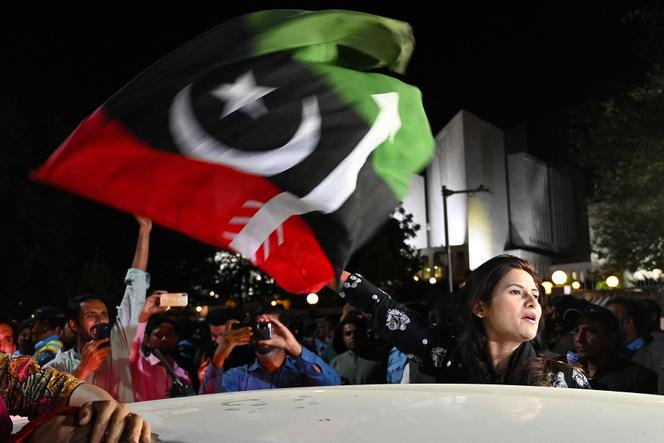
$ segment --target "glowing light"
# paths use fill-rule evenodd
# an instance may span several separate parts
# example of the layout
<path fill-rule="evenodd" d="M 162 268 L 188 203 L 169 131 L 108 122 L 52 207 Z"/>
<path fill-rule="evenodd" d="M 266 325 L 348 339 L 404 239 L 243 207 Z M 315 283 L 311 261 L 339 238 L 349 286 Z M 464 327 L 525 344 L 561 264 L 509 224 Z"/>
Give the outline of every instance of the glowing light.
<path fill-rule="evenodd" d="M 420 279 L 418 275 L 414 275 L 413 278 L 414 281 L 418 282 Z"/>
<path fill-rule="evenodd" d="M 306 298 L 307 303 L 311 305 L 317 304 L 319 300 L 319 298 L 317 294 L 315 293 L 309 293 Z"/>
<path fill-rule="evenodd" d="M 606 278 L 606 283 L 609 288 L 615 288 L 619 286 L 620 282 L 618 277 L 613 275 Z"/>
<path fill-rule="evenodd" d="M 553 283 L 552 283 L 548 281 L 544 281 L 540 284 L 544 287 L 545 293 L 546 294 L 548 295 L 552 293 Z"/>
<path fill-rule="evenodd" d="M 276 300 L 272 300 L 270 304 L 272 305 L 270 306 L 274 306 L 273 307 L 277 305 L 277 304 Z"/>
<path fill-rule="evenodd" d="M 430 279 L 429 277 L 429 283 L 433 285 L 434 284 L 436 284 L 437 280 L 435 277 L 431 277 Z"/>
<path fill-rule="evenodd" d="M 200 313 L 201 312 L 203 308 L 200 306 L 196 306 L 195 310 Z"/>
<path fill-rule="evenodd" d="M 573 281 L 571 285 L 574 290 L 579 290 L 581 287 L 581 283 L 577 281 Z"/>
<path fill-rule="evenodd" d="M 562 285 L 567 281 L 568 277 L 566 273 L 564 271 L 560 270 L 555 270 L 557 271 L 554 271 L 551 278 L 554 284 L 558 285 Z"/>
<path fill-rule="evenodd" d="M 215 291 L 210 291 L 209 294 L 210 297 L 213 297 L 215 295 Z"/>

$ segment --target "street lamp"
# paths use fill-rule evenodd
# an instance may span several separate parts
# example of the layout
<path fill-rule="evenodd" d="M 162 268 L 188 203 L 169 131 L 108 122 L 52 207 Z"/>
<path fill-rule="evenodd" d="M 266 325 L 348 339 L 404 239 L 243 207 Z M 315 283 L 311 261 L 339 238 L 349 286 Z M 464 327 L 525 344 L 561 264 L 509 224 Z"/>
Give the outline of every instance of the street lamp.
<path fill-rule="evenodd" d="M 562 285 L 566 283 L 568 278 L 567 274 L 563 271 L 561 270 L 558 270 L 554 271 L 551 277 L 552 280 L 554 284 L 558 285 Z"/>
<path fill-rule="evenodd" d="M 307 303 L 311 305 L 317 304 L 319 300 L 317 293 L 309 293 L 306 298 Z"/>
<path fill-rule="evenodd" d="M 453 290 L 452 259 L 451 254 L 451 247 L 449 239 L 448 222 L 447 199 L 451 195 L 463 193 L 468 194 L 472 194 L 480 192 L 489 192 L 491 191 L 482 184 L 480 184 L 477 188 L 464 190 L 455 191 L 450 189 L 445 186 L 442 187 L 443 204 L 444 214 L 444 227 L 448 265 L 448 278 L 449 292 L 451 293 Z"/>
<path fill-rule="evenodd" d="M 619 283 L 620 283 L 619 278 L 613 275 L 612 275 L 606 278 L 606 284 L 609 288 L 613 289 L 617 287 L 618 287 Z"/>

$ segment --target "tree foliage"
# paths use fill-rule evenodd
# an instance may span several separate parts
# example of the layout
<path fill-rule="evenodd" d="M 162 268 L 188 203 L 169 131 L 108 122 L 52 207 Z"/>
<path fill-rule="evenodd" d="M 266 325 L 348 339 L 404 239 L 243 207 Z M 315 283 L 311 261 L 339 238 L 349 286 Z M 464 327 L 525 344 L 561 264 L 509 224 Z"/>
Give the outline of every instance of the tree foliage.
<path fill-rule="evenodd" d="M 414 222 L 412 214 L 406 212 L 400 205 L 396 210 L 395 217 L 391 218 L 375 236 L 355 253 L 347 267 L 349 271 L 362 273 L 369 279 L 392 294 L 397 294 L 406 282 L 410 282 L 414 273 L 420 268 L 420 255 L 418 250 L 408 244 L 407 240 L 414 237 L 420 226 Z"/>
<path fill-rule="evenodd" d="M 409 280 L 419 265 L 419 252 L 405 241 L 414 236 L 419 226 L 414 223 L 412 214 L 407 213 L 400 206 L 396 212 L 397 218 L 390 218 L 371 240 L 354 254 L 347 267 L 349 271 L 360 272 L 382 287 L 397 291 L 402 287 L 404 282 Z M 193 290 L 199 293 L 206 293 L 213 290 L 223 298 L 229 297 L 242 302 L 255 301 L 265 302 L 273 297 L 287 295 L 284 291 L 276 285 L 273 279 L 236 253 L 224 251 L 217 251 L 202 262 L 192 268 L 190 264 L 189 273 L 196 276 L 197 283 Z"/>
<path fill-rule="evenodd" d="M 616 271 L 661 268 L 664 264 L 664 170 L 664 69 L 660 66 L 655 66 L 642 84 L 632 87 L 626 92 L 606 100 L 592 104 L 575 114 L 575 126 L 571 133 L 571 141 L 575 152 L 582 163 L 589 171 L 593 182 L 591 224 L 594 234 L 593 249 L 604 262 L 606 268 Z"/>

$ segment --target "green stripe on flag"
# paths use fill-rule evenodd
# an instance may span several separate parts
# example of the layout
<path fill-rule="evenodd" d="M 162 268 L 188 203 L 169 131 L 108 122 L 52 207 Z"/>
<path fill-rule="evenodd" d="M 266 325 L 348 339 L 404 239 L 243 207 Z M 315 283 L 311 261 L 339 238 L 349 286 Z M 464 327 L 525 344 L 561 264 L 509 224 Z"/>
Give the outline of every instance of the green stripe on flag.
<path fill-rule="evenodd" d="M 371 95 L 395 92 L 399 95 L 398 107 L 401 125 L 393 140 L 387 140 L 374 151 L 373 164 L 375 173 L 389 184 L 399 199 L 403 199 L 409 188 L 410 179 L 427 165 L 432 157 L 434 149 L 434 139 L 422 104 L 421 93 L 418 88 L 404 83 L 397 79 L 382 74 L 361 72 L 334 66 L 311 63 L 306 65 L 321 77 L 326 84 L 333 89 L 344 102 L 353 109 L 371 125 L 377 117 L 379 109 Z"/>
<path fill-rule="evenodd" d="M 399 73 L 403 73 L 411 56 L 415 44 L 410 24 L 401 21 L 353 11 L 332 10 L 320 11 L 268 10 L 245 15 L 246 24 L 254 31 L 254 55 L 262 55 L 280 51 L 293 51 L 297 59 L 310 62 L 335 64 L 357 69 L 386 68 Z"/>
<path fill-rule="evenodd" d="M 316 11 L 284 10 L 268 10 L 249 14 L 243 18 L 253 32 L 254 55 L 262 55 L 282 51 L 289 51 L 293 58 L 303 63 L 320 76 L 338 95 L 349 106 L 353 109 L 371 125 L 378 114 L 378 106 L 370 95 L 396 92 L 399 97 L 398 107 L 401 125 L 393 140 L 386 141 L 375 150 L 373 156 L 373 167 L 376 174 L 387 182 L 400 200 L 407 192 L 412 175 L 422 170 L 433 156 L 434 140 L 423 108 L 420 90 L 389 76 L 361 71 L 378 68 L 384 68 L 403 73 L 412 54 L 414 43 L 412 29 L 408 23 L 361 12 L 337 10 Z"/>

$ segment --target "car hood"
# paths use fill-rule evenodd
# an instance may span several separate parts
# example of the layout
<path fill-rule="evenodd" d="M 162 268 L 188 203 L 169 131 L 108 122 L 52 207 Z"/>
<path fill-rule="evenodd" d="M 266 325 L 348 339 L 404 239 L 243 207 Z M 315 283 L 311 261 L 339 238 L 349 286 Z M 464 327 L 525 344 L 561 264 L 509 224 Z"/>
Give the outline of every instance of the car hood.
<path fill-rule="evenodd" d="M 217 394 L 130 404 L 131 408 L 151 422 L 153 431 L 160 441 L 171 442 L 308 442 L 324 443 L 434 441 L 446 440 L 459 442 L 484 441 L 624 441 L 637 442 L 656 441 L 664 436 L 664 396 L 597 391 L 523 386 L 417 384 L 413 385 L 377 385 L 279 389 Z"/>

